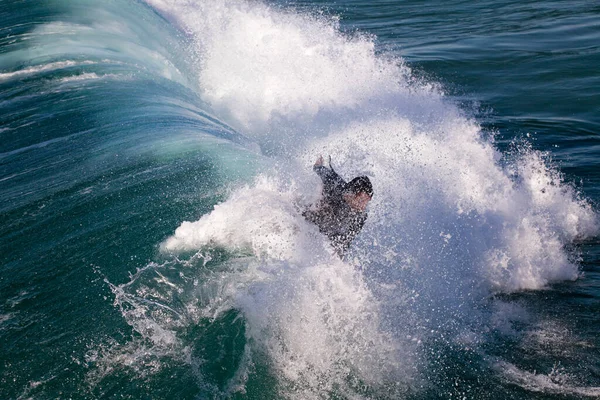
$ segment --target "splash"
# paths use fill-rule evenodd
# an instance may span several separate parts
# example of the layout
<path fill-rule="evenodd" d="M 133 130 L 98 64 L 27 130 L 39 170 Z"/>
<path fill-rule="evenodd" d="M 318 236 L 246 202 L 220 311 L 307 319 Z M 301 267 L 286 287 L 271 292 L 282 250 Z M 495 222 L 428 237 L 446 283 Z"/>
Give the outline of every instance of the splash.
<path fill-rule="evenodd" d="M 577 239 L 593 235 L 597 229 L 596 215 L 589 204 L 580 198 L 575 190 L 563 182 L 561 175 L 546 164 L 541 153 L 525 152 L 509 170 L 500 166 L 501 155 L 492 145 L 479 138 L 479 127 L 471 121 L 458 117 L 445 122 L 434 131 L 401 116 L 382 119 L 375 118 L 367 123 L 355 123 L 311 144 L 304 156 L 306 162 L 312 154 L 320 152 L 337 154 L 338 168 L 351 176 L 365 172 L 372 177 L 376 193 L 371 209 L 371 220 L 363 237 L 371 241 L 368 263 L 381 263 L 388 269 L 398 269 L 398 259 L 409 259 L 412 266 L 419 266 L 427 277 L 433 279 L 448 272 L 462 275 L 456 284 L 478 280 L 486 281 L 487 291 L 510 292 L 525 289 L 539 289 L 555 281 L 578 278 L 578 268 L 563 247 Z"/>
<path fill-rule="evenodd" d="M 341 33 L 335 20 L 277 9 L 261 3 L 221 1 L 195 5 L 185 1 L 155 1 L 148 2 L 179 22 L 194 39 L 192 44 L 199 57 L 198 76 L 204 99 L 284 165 L 282 175 L 306 183 L 312 161 L 318 153 L 333 154 L 336 165 L 348 176 L 367 173 L 375 183 L 376 195 L 367 229 L 369 240 L 380 245 L 370 250 L 370 262 L 395 254 L 422 266 L 427 264 L 431 273 L 440 266 L 463 274 L 467 280 L 484 280 L 491 290 L 512 291 L 541 288 L 555 281 L 578 278 L 578 268 L 563 247 L 576 239 L 592 235 L 597 231 L 597 218 L 590 205 L 577 194 L 545 160 L 542 154 L 525 148 L 508 167 L 501 165 L 503 157 L 483 135 L 480 126 L 444 97 L 442 92 L 433 85 L 414 80 L 402 60 L 375 55 L 374 38 L 362 35 L 348 36 Z M 178 231 L 182 235 L 192 226 L 186 224 Z M 298 192 L 310 190 L 307 186 L 299 185 Z"/>
<path fill-rule="evenodd" d="M 259 141 L 264 147 L 268 144 L 279 145 L 318 133 L 325 134 L 330 125 L 367 106 L 363 113 L 369 114 L 384 104 L 387 97 L 410 91 L 407 85 L 408 71 L 399 60 L 376 56 L 373 38 L 363 35 L 348 36 L 341 33 L 337 22 L 320 16 L 293 12 L 254 2 L 222 0 L 197 4 L 181 1 L 149 0 L 150 4 L 176 21 L 193 39 L 191 47 L 198 59 L 197 79 L 204 99 L 233 125 Z"/>
<path fill-rule="evenodd" d="M 210 245 L 217 245 L 233 250 L 245 250 L 249 254 L 273 259 L 298 261 L 306 258 L 301 249 L 312 248 L 315 254 L 325 254 L 324 246 L 315 244 L 315 233 L 302 218 L 300 214 L 301 210 L 296 202 L 293 188 L 284 189 L 282 184 L 262 175 L 253 187 L 247 186 L 235 192 L 227 202 L 215 206 L 214 211 L 206 215 L 196 222 L 184 222 L 177 230 L 174 235 L 160 246 L 163 251 L 175 252 L 197 250 Z"/>
<path fill-rule="evenodd" d="M 218 281 L 229 289 L 218 298 L 228 305 L 216 307 L 221 310 L 234 309 L 241 310 L 247 322 L 247 341 L 252 344 L 254 353 L 266 353 L 276 374 L 281 378 L 279 390 L 288 398 L 315 398 L 321 393 L 355 393 L 358 386 L 364 386 L 375 392 L 404 393 L 416 377 L 415 356 L 418 350 L 417 340 L 396 337 L 381 329 L 379 305 L 356 266 L 341 261 L 315 227 L 308 224 L 302 217 L 296 188 L 266 177 L 259 177 L 254 185 L 244 187 L 233 194 L 227 202 L 217 205 L 213 211 L 195 222 L 186 222 L 160 246 L 163 251 L 179 253 L 199 249 L 222 247 L 241 257 L 248 254 L 256 259 L 230 260 L 228 270 Z M 411 314 L 406 310 L 405 322 Z"/>
<path fill-rule="evenodd" d="M 198 4 L 182 1 L 147 1 L 179 24 L 189 37 L 191 51 L 198 57 L 196 76 L 202 97 L 221 117 L 257 143 L 275 166 L 252 184 L 233 191 L 230 197 L 196 222 L 186 221 L 161 246 L 162 252 L 177 255 L 214 248 L 229 252 L 220 274 L 200 281 L 221 288 L 209 303 L 217 315 L 225 310 L 239 310 L 244 317 L 247 354 L 264 354 L 279 380 L 279 390 L 284 397 L 317 398 L 325 393 L 366 398 L 373 393 L 391 397 L 408 392 L 424 364 L 421 347 L 443 333 L 447 344 L 481 342 L 480 334 L 503 318 L 485 309 L 492 294 L 544 288 L 557 281 L 578 279 L 577 256 L 565 250 L 572 242 L 598 233 L 598 219 L 590 204 L 559 174 L 545 155 L 523 146 L 509 160 L 499 151 L 477 123 L 451 102 L 436 85 L 416 80 L 401 60 L 376 54 L 374 37 L 341 34 L 336 20 L 276 8 L 260 3 L 221 1 Z M 345 262 L 334 257 L 324 237 L 302 219 L 300 211 L 318 196 L 318 179 L 311 174 L 311 165 L 318 154 L 332 154 L 336 170 L 346 178 L 366 174 L 372 179 L 375 193 L 366 225 Z"/>

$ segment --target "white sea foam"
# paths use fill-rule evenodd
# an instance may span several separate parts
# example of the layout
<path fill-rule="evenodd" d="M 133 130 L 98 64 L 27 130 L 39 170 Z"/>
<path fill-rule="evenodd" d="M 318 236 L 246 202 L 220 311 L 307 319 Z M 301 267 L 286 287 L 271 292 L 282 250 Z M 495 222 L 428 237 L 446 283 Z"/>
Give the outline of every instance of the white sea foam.
<path fill-rule="evenodd" d="M 199 60 L 198 78 L 204 98 L 223 115 L 228 116 L 231 123 L 240 127 L 247 133 L 256 136 L 262 135 L 265 129 L 278 138 L 262 138 L 266 140 L 281 140 L 289 133 L 278 124 L 276 132 L 269 131 L 267 122 L 295 119 L 311 124 L 307 129 L 314 129 L 314 118 L 324 112 L 346 110 L 353 112 L 375 100 L 398 93 L 398 85 L 407 71 L 398 65 L 398 61 L 375 56 L 374 42 L 370 38 L 359 36 L 351 38 L 341 34 L 335 22 L 308 15 L 275 10 L 264 4 L 252 2 L 223 0 L 198 4 L 176 0 L 148 0 L 150 4 L 175 19 L 194 38 Z"/>
<path fill-rule="evenodd" d="M 161 245 L 162 251 L 177 252 L 202 248 L 223 247 L 235 252 L 257 256 L 255 260 L 243 258 L 244 268 L 231 268 L 231 272 L 203 281 L 204 287 L 219 286 L 218 297 L 201 313 L 213 317 L 232 307 L 242 311 L 248 322 L 247 335 L 254 352 L 266 352 L 281 379 L 281 390 L 290 398 L 316 398 L 322 393 L 336 389 L 350 392 L 346 378 L 353 375 L 376 390 L 385 387 L 391 393 L 404 392 L 415 377 L 416 341 L 393 336 L 380 329 L 379 304 L 354 266 L 340 261 L 315 227 L 308 224 L 301 215 L 295 188 L 270 178 L 259 177 L 255 184 L 236 191 L 227 202 L 217 205 L 214 210 L 197 221 L 184 223 Z M 404 316 L 406 322 L 410 318 L 408 311 Z"/>
<path fill-rule="evenodd" d="M 85 73 L 75 75 L 71 76 L 62 78 L 59 81 L 63 83 L 94 80 L 111 79 L 127 79 L 127 77 L 123 75 L 115 74 L 107 74 Z"/>
<path fill-rule="evenodd" d="M 72 61 L 68 60 L 68 61 L 53 62 L 51 63 L 25 68 L 16 71 L 0 73 L 0 81 L 32 75 L 43 72 L 58 70 L 78 66 L 84 66 L 96 64 L 94 61 Z"/>
<path fill-rule="evenodd" d="M 303 399 L 321 398 L 324 393 L 338 391 L 349 397 L 356 396 L 348 377 L 359 380 L 376 393 L 385 390 L 391 398 L 407 391 L 416 375 L 417 343 L 405 338 L 396 337 L 382 329 L 379 305 L 359 272 L 351 265 L 334 259 L 327 262 L 317 262 L 311 265 L 291 266 L 285 263 L 267 263 L 259 268 L 264 269 L 267 264 L 269 272 L 266 279 L 255 281 L 235 296 L 235 307 L 241 309 L 249 323 L 248 339 L 257 345 L 257 351 L 266 351 L 280 380 L 281 391 L 286 397 Z M 407 312 L 405 321 L 412 320 Z"/>
<path fill-rule="evenodd" d="M 182 251 L 197 250 L 209 245 L 221 246 L 234 250 L 246 250 L 256 256 L 282 260 L 301 260 L 307 256 L 301 251 L 310 246 L 313 250 L 312 255 L 327 254 L 321 240 L 319 249 L 318 242 L 314 240 L 315 232 L 301 217 L 296 201 L 293 188 L 284 189 L 281 184 L 263 176 L 254 187 L 245 187 L 235 192 L 227 202 L 215 206 L 214 211 L 206 215 L 196 222 L 185 222 L 176 230 L 175 234 L 161 245 L 164 251 Z"/>
<path fill-rule="evenodd" d="M 400 62 L 375 56 L 373 39 L 362 37 L 348 38 L 340 33 L 336 23 L 296 13 L 278 11 L 259 3 L 233 2 L 224 0 L 198 5 L 183 1 L 150 0 L 149 3 L 175 18 L 195 37 L 201 59 L 198 75 L 207 101 L 232 117 L 250 135 L 266 146 L 279 141 L 294 142 L 294 150 L 279 154 L 283 159 L 301 161 L 303 170 L 295 174 L 310 173 L 310 164 L 319 152 L 331 154 L 347 176 L 361 172 L 372 177 L 376 188 L 370 228 L 372 239 L 382 244 L 393 233 L 396 239 L 390 240 L 385 249 L 409 254 L 415 251 L 398 244 L 399 240 L 422 232 L 433 238 L 445 238 L 446 242 L 456 243 L 466 236 L 473 240 L 462 250 L 471 254 L 467 261 L 474 266 L 470 273 L 479 275 L 500 291 L 540 288 L 553 281 L 578 277 L 577 268 L 562 249 L 565 243 L 597 232 L 596 215 L 544 160 L 539 153 L 528 151 L 509 169 L 499 166 L 502 155 L 481 137 L 481 129 L 434 89 L 410 82 L 410 75 Z M 324 137 L 305 140 L 305 133 L 317 124 L 321 130 L 323 113 L 340 124 L 327 126 Z M 437 253 L 442 241 L 421 242 L 420 250 Z M 296 127 L 302 120 L 308 127 Z"/>
<path fill-rule="evenodd" d="M 178 22 L 191 37 L 199 58 L 197 77 L 205 100 L 224 118 L 258 143 L 279 167 L 264 173 L 271 176 L 233 192 L 230 198 L 196 222 L 185 222 L 161 245 L 164 252 L 180 252 L 218 246 L 257 257 L 247 263 L 247 274 L 226 274 L 228 307 L 242 310 L 248 324 L 248 337 L 268 354 L 280 375 L 304 390 L 295 393 L 307 399 L 343 383 L 346 366 L 368 384 L 385 386 L 387 377 L 414 376 L 421 329 L 456 317 L 473 324 L 480 323 L 479 306 L 492 293 L 544 288 L 551 283 L 580 276 L 576 260 L 564 248 L 575 240 L 598 233 L 598 221 L 594 210 L 558 173 L 541 153 L 524 149 L 509 163 L 482 134 L 481 127 L 450 102 L 435 86 L 415 82 L 401 61 L 375 55 L 373 38 L 342 36 L 335 21 L 271 8 L 265 4 L 223 0 L 198 5 L 184 0 L 148 0 L 150 4 Z M 345 263 L 332 256 L 323 237 L 302 219 L 299 211 L 316 196 L 319 184 L 310 167 L 318 154 L 331 154 L 337 171 L 347 178 L 363 173 L 371 178 L 375 191 L 368 220 Z M 456 341 L 477 343 L 477 336 L 466 326 L 456 335 Z M 510 331 L 510 317 L 496 315 L 487 321 Z"/>
<path fill-rule="evenodd" d="M 306 152 L 305 158 L 308 170 L 309 158 L 320 152 L 336 154 L 340 170 L 351 176 L 361 173 L 369 175 L 373 179 L 376 195 L 372 204 L 370 222 L 366 227 L 371 243 L 370 260 L 383 259 L 388 252 L 407 255 L 428 274 L 434 274 L 442 266 L 454 273 L 466 273 L 465 280 L 484 279 L 492 290 L 509 291 L 540 288 L 554 281 L 577 278 L 579 270 L 564 250 L 564 245 L 578 238 L 594 234 L 597 228 L 595 214 L 587 203 L 579 199 L 573 189 L 563 183 L 559 174 L 545 164 L 540 154 L 532 152 L 525 154 L 514 167 L 518 179 L 497 164 L 501 156 L 491 145 L 478 138 L 479 128 L 471 122 L 460 117 L 442 122 L 443 132 L 432 131 L 432 127 L 416 124 L 405 118 L 391 117 L 384 120 L 374 118 L 366 123 L 357 123 L 341 129 L 318 141 L 313 141 Z M 394 268 L 395 260 L 386 267 Z"/>
<path fill-rule="evenodd" d="M 14 314 L 12 313 L 8 313 L 4 314 L 0 314 L 0 330 L 4 330 L 5 328 L 5 322 L 9 321 L 14 318 Z"/>
<path fill-rule="evenodd" d="M 549 394 L 596 398 L 600 397 L 600 387 L 590 387 L 580 386 L 573 382 L 576 379 L 563 368 L 556 366 L 547 374 L 525 371 L 510 363 L 504 362 L 499 362 L 494 366 L 504 377 L 510 383 L 516 384 L 529 391 Z"/>
<path fill-rule="evenodd" d="M 39 25 L 29 35 L 33 45 L 22 50 L 24 58 L 37 62 L 69 55 L 74 58 L 81 53 L 101 61 L 85 60 L 81 61 L 69 60 L 52 62 L 8 72 L 0 71 L 0 81 L 30 76 L 43 72 L 83 66 L 105 64 L 118 64 L 127 68 L 152 72 L 184 85 L 189 85 L 182 73 L 172 61 L 172 49 L 160 41 L 160 35 L 156 37 L 143 29 L 141 25 L 135 24 L 136 19 L 127 18 L 132 9 L 127 8 L 116 8 L 110 11 L 104 7 L 90 6 L 81 22 L 71 22 L 55 21 Z M 79 77 L 89 79 L 93 77 L 94 72 L 83 72 Z M 97 76 L 110 76 L 110 74 L 99 75 Z"/>

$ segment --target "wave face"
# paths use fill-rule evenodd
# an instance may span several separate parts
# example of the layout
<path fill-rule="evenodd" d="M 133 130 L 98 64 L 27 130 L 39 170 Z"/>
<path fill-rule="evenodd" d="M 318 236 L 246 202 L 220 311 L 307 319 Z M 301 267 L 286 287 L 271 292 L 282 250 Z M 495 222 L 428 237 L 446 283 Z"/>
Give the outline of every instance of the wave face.
<path fill-rule="evenodd" d="M 5 138 L 0 149 L 0 156 L 6 169 L 20 172 L 6 178 L 12 189 L 3 192 L 4 208 L 19 206 L 22 195 L 40 195 L 59 191 L 79 180 L 81 174 L 95 176 L 119 166 L 124 167 L 131 158 L 128 154 L 165 155 L 176 152 L 187 142 L 193 142 L 191 146 L 205 146 L 207 154 L 211 153 L 210 148 L 221 143 L 234 148 L 245 143 L 245 139 L 209 113 L 207 106 L 197 97 L 195 83 L 189 80 L 189 58 L 181 56 L 187 51 L 174 30 L 147 9 L 125 1 L 103 6 L 84 1 L 72 6 L 59 2 L 53 8 L 31 7 L 15 12 L 24 21 L 6 21 L 14 23 L 11 34 L 3 44 L 7 51 L 0 60 L 0 84 L 3 90 L 3 108 L 2 133 Z M 177 137 L 181 140 L 169 140 L 173 151 L 160 145 L 161 139 Z M 113 156 L 115 148 L 122 152 L 122 160 Z M 40 160 L 46 160 L 43 171 L 39 171 Z M 144 19 L 151 19 L 155 24 L 146 24 Z"/>
<path fill-rule="evenodd" d="M 74 291 L 73 299 L 95 297 L 87 306 L 100 311 L 100 327 L 75 330 L 78 377 L 63 390 L 107 398 L 128 390 L 126 382 L 137 381 L 151 397 L 212 398 L 435 398 L 453 393 L 449 378 L 490 375 L 480 394 L 496 382 L 519 385 L 535 392 L 598 394 L 598 388 L 553 381 L 552 375 L 530 374 L 488 348 L 528 320 L 527 311 L 510 296 L 580 278 L 579 256 L 572 244 L 598 234 L 598 218 L 591 205 L 552 164 L 547 156 L 518 141 L 504 154 L 473 116 L 450 99 L 439 84 L 416 76 L 400 57 L 379 53 L 374 36 L 342 32 L 337 18 L 259 2 L 220 0 L 196 3 L 185 0 L 147 0 L 144 4 L 119 2 L 97 6 L 94 2 L 60 3 L 36 25 L 18 32 L 18 21 L 12 21 L 16 42 L 2 42 L 7 51 L 0 56 L 0 103 L 6 112 L 0 121 L 2 173 L 2 210 L 12 220 L 1 234 L 17 238 L 5 248 L 7 271 L 22 271 L 6 300 L 18 305 L 49 290 L 43 283 L 27 286 L 27 274 L 57 275 L 54 290 L 91 283 L 90 292 Z M 368 174 L 375 188 L 367 222 L 344 261 L 338 259 L 317 229 L 302 218 L 302 210 L 318 198 L 320 187 L 311 167 L 318 154 L 331 155 L 336 170 L 346 178 Z M 22 397 L 57 393 L 55 370 L 19 384 Z M 49 242 L 30 245 L 26 237 L 34 232 L 66 232 Z M 26 311 L 3 312 L 0 322 L 31 323 Z M 47 250 L 62 269 L 33 266 Z M 78 321 L 85 312 L 83 305 L 66 314 L 65 321 Z M 40 313 L 50 320 L 58 311 L 43 302 Z M 83 267 L 87 270 L 74 280 L 69 275 Z M 26 258 L 18 258 L 26 247 L 32 250 Z"/>

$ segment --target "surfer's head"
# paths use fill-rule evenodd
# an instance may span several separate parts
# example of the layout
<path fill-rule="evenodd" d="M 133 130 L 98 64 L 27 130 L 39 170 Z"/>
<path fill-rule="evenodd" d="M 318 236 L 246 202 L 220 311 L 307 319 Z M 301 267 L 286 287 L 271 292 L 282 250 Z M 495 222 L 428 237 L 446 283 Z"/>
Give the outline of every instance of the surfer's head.
<path fill-rule="evenodd" d="M 364 211 L 366 207 L 373 195 L 373 187 L 368 177 L 364 176 L 360 176 L 353 179 L 344 186 L 343 193 L 343 197 L 346 202 L 353 209 L 359 211 Z"/>

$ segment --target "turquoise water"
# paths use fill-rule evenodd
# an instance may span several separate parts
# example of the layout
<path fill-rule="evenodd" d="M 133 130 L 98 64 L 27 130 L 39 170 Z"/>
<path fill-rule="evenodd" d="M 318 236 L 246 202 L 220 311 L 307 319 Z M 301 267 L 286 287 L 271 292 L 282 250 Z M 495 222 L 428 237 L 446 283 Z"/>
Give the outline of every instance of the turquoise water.
<path fill-rule="evenodd" d="M 10 399 L 45 398 L 434 399 L 583 399 L 600 397 L 599 341 L 600 253 L 598 234 L 600 99 L 600 8 L 592 2 L 445 2 L 441 4 L 415 1 L 273 2 L 153 0 L 145 1 L 0 1 L 0 311 L 0 397 Z M 319 188 L 310 168 L 318 154 L 331 154 L 335 168 L 345 177 L 369 174 L 376 190 L 367 222 L 345 261 L 337 260 L 323 237 L 299 215 L 304 207 L 317 199 Z"/>

